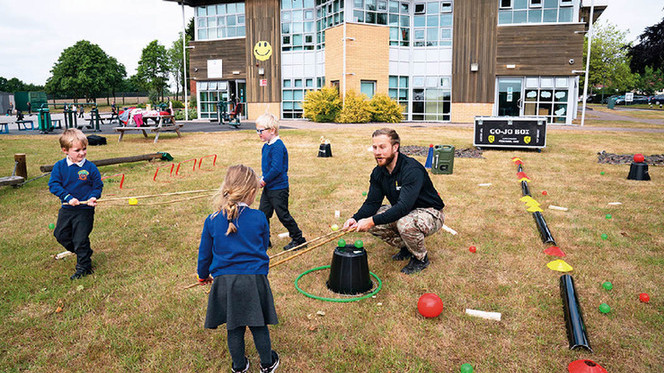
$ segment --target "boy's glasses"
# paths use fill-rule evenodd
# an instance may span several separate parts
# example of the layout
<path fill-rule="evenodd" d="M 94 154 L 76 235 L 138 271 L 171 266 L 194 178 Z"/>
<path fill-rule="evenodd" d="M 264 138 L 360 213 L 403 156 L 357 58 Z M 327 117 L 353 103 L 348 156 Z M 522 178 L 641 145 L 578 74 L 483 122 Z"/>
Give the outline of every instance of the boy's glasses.
<path fill-rule="evenodd" d="M 256 133 L 260 135 L 260 133 L 261 135 L 263 131 L 268 130 L 266 129 L 256 129 Z"/>

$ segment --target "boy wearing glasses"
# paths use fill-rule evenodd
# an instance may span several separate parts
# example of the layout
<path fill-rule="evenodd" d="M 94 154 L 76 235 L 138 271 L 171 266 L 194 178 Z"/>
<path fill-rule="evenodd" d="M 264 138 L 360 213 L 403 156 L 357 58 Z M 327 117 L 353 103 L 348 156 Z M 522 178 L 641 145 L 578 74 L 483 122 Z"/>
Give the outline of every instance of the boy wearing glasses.
<path fill-rule="evenodd" d="M 288 152 L 278 133 L 279 123 L 273 115 L 266 113 L 256 119 L 256 130 L 261 140 L 265 143 L 262 148 L 261 169 L 262 173 L 260 184 L 263 189 L 260 200 L 259 208 L 266 216 L 269 221 L 275 211 L 279 220 L 288 231 L 292 241 L 282 249 L 289 250 L 306 242 L 300 229 L 288 209 L 289 188 L 288 175 Z"/>

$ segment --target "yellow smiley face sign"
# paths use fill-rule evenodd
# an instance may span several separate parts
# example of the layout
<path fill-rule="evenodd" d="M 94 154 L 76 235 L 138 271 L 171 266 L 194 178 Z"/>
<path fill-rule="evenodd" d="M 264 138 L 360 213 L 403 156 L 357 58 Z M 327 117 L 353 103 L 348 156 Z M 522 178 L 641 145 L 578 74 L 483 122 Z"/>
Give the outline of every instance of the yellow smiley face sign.
<path fill-rule="evenodd" d="M 253 49 L 255 58 L 259 60 L 260 61 L 265 61 L 269 59 L 271 57 L 272 53 L 272 48 L 269 42 L 265 41 L 258 41 L 255 45 Z"/>

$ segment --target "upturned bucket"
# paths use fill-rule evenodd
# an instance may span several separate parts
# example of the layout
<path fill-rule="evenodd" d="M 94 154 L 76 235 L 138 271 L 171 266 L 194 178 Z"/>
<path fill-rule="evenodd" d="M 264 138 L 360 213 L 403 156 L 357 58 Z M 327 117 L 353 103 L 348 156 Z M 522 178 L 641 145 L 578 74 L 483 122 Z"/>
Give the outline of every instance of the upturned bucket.
<path fill-rule="evenodd" d="M 358 248 L 351 244 L 348 244 L 344 247 L 338 247 L 334 250 L 327 287 L 335 293 L 353 295 L 366 292 L 372 289 L 373 284 L 370 277 L 370 273 L 368 265 L 367 252 L 362 248 Z"/>

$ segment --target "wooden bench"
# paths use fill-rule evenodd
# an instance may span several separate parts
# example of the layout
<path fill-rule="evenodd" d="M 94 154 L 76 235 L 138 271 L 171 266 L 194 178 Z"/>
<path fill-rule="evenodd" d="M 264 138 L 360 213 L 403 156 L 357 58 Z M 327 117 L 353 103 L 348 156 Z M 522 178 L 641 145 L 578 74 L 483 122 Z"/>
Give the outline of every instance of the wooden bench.
<path fill-rule="evenodd" d="M 30 126 L 29 130 L 33 130 L 35 129 L 33 120 L 18 120 L 14 123 L 16 123 L 19 131 L 28 130 L 27 125 L 29 123 L 31 127 Z M 22 129 L 21 130 L 21 126 L 22 124 L 24 128 Z"/>
<path fill-rule="evenodd" d="M 120 133 L 119 137 L 118 142 L 121 142 L 125 132 L 130 131 L 141 131 L 146 139 L 147 137 L 147 131 L 154 132 L 155 136 L 154 143 L 158 143 L 158 139 L 161 132 L 170 131 L 175 131 L 180 138 L 181 136 L 180 129 L 184 125 L 181 123 L 176 123 L 174 120 L 173 115 L 165 115 L 157 118 L 157 125 L 153 126 L 145 126 L 145 125 L 138 127 L 131 126 L 115 127 L 114 130 Z"/>

